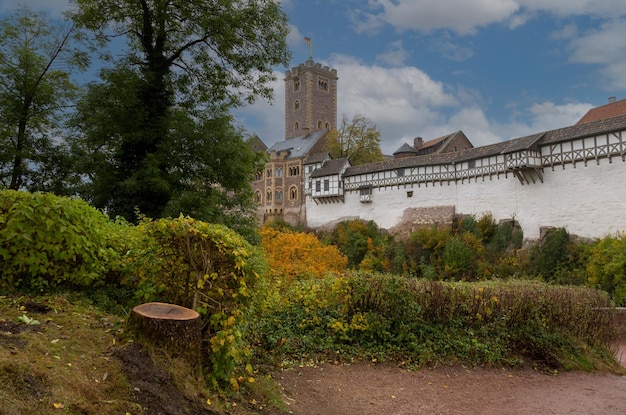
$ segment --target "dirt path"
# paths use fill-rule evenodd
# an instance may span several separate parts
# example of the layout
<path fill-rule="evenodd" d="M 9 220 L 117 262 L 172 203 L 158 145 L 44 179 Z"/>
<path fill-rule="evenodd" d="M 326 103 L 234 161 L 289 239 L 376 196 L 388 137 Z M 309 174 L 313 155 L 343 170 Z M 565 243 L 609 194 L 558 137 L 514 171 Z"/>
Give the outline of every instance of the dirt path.
<path fill-rule="evenodd" d="M 390 365 L 375 365 L 362 362 L 344 366 L 328 364 L 309 367 L 300 367 L 284 371 L 277 375 L 290 410 L 295 415 L 378 415 L 453 414 L 510 415 L 516 414 L 626 415 L 626 377 L 606 374 L 591 374 L 578 372 L 560 373 L 555 376 L 545 374 L 528 369 L 510 370 L 494 369 L 465 369 L 461 367 L 429 369 L 417 371 L 406 371 Z M 621 360 L 626 364 L 626 341 L 621 346 Z"/>

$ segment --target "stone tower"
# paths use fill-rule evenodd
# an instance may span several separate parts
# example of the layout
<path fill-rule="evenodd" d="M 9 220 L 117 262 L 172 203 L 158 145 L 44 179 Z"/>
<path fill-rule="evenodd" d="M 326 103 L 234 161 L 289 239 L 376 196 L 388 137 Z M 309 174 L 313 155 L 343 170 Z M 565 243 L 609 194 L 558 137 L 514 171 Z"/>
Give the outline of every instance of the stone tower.
<path fill-rule="evenodd" d="M 333 130 L 337 128 L 337 71 L 308 59 L 305 63 L 286 71 L 285 82 L 285 139 L 303 136 L 312 131 L 324 129 Z"/>

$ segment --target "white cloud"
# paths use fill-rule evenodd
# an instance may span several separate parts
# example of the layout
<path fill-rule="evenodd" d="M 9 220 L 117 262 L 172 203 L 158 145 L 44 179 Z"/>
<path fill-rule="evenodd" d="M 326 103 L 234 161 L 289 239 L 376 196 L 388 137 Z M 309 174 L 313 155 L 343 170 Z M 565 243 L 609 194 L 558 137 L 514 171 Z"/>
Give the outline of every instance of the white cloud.
<path fill-rule="evenodd" d="M 381 133 L 381 145 L 383 152 L 392 153 L 401 145 L 402 140 L 421 135 L 425 126 L 438 123 L 444 119 L 442 111 L 447 108 L 459 106 L 459 100 L 447 91 L 445 85 L 432 79 L 418 68 L 406 66 L 394 68 L 385 68 L 376 65 L 369 66 L 351 57 L 343 55 L 336 55 L 331 58 L 330 66 L 337 69 L 340 80 L 338 95 L 338 113 L 348 115 L 361 114 L 375 123 Z"/>
<path fill-rule="evenodd" d="M 571 54 L 570 61 L 576 63 L 592 64 L 601 65 L 600 72 L 606 77 L 605 88 L 620 89 L 626 89 L 626 77 L 624 77 L 626 66 L 626 44 L 623 39 L 626 39 L 626 19 L 618 19 L 603 24 L 597 29 L 584 33 L 580 37 L 573 39 L 570 43 Z"/>
<path fill-rule="evenodd" d="M 569 23 L 551 33 L 550 38 L 554 40 L 568 40 L 573 38 L 578 35 L 578 26 L 574 23 Z"/>
<path fill-rule="evenodd" d="M 462 35 L 472 34 L 476 32 L 477 28 L 497 22 L 506 21 L 519 9 L 519 3 L 513 0 L 373 0 L 369 2 L 370 9 L 357 15 L 360 19 L 356 30 L 363 32 L 369 32 L 374 31 L 384 24 L 390 24 L 399 31 L 412 30 L 426 33 L 439 29 L 448 29 Z"/>
<path fill-rule="evenodd" d="M 292 50 L 300 48 L 305 42 L 304 39 L 305 35 L 302 34 L 296 26 L 289 24 L 289 32 L 286 40 L 289 47 Z"/>
<path fill-rule="evenodd" d="M 376 56 L 376 60 L 385 64 L 392 66 L 400 66 L 404 65 L 406 60 L 409 56 L 407 52 L 403 47 L 402 41 L 396 41 L 389 44 L 387 51 Z"/>
<path fill-rule="evenodd" d="M 570 103 L 559 105 L 549 101 L 547 102 L 532 104 L 528 111 L 532 118 L 531 127 L 535 133 L 565 127 L 574 124 L 593 107 L 591 104 L 583 103 Z"/>
<path fill-rule="evenodd" d="M 470 58 L 475 54 L 472 48 L 463 46 L 458 43 L 452 42 L 451 37 L 447 32 L 446 34 L 440 38 L 433 41 L 431 45 L 431 50 L 437 51 L 444 57 L 448 59 L 453 61 L 460 62 L 466 60 Z"/>
<path fill-rule="evenodd" d="M 562 17 L 581 15 L 590 15 L 602 17 L 618 17 L 626 14 L 626 3 L 622 0 L 517 0 L 521 7 L 534 11 L 550 13 Z"/>
<path fill-rule="evenodd" d="M 366 8 L 352 10 L 352 19 L 357 33 L 375 33 L 387 24 L 399 31 L 411 30 L 426 33 L 441 29 L 453 31 L 460 35 L 474 35 L 478 29 L 492 24 L 505 23 L 511 29 L 516 29 L 542 13 L 554 15 L 558 17 L 593 16 L 604 18 L 616 18 L 626 15 L 626 1 L 622 0 L 370 0 Z"/>

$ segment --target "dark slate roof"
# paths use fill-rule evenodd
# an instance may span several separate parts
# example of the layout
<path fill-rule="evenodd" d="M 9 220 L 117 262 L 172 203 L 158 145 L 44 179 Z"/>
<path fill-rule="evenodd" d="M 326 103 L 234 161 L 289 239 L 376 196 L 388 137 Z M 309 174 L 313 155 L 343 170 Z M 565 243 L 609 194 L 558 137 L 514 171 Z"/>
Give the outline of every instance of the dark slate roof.
<path fill-rule="evenodd" d="M 313 147 L 327 132 L 327 130 L 323 129 L 314 131 L 306 135 L 287 139 L 276 143 L 271 147 L 269 148 L 268 152 L 277 152 L 288 151 L 289 155 L 285 158 L 290 159 L 301 158 L 307 155 Z"/>
<path fill-rule="evenodd" d="M 330 157 L 329 153 L 327 152 L 319 152 L 317 153 L 313 153 L 308 156 L 304 159 L 303 164 L 312 164 L 321 163 L 323 162 Z"/>
<path fill-rule="evenodd" d="M 321 168 L 316 170 L 312 172 L 310 177 L 313 178 L 333 175 L 340 174 L 346 163 L 349 167 L 349 160 L 346 158 L 340 158 L 338 159 L 333 159 L 326 162 Z"/>
<path fill-rule="evenodd" d="M 577 123 L 576 125 L 586 124 L 587 123 L 626 114 L 626 99 L 624 99 L 619 101 L 613 102 L 599 107 L 593 108 L 586 113 Z"/>
<path fill-rule="evenodd" d="M 412 146 L 407 143 L 404 143 L 400 148 L 393 153 L 394 155 L 404 153 L 408 153 L 417 154 L 418 151 Z"/>
<path fill-rule="evenodd" d="M 539 133 L 511 140 L 504 142 L 509 144 L 501 153 L 509 153 L 528 149 L 539 142 L 546 133 Z"/>
<path fill-rule="evenodd" d="M 582 124 L 577 124 L 573 126 L 567 127 L 546 132 L 545 138 L 541 141 L 541 145 L 565 141 L 577 138 L 589 137 L 594 135 L 603 134 L 620 130 L 626 129 L 626 114 L 619 116 L 600 120 Z"/>
<path fill-rule="evenodd" d="M 616 117 L 549 131 L 484 146 L 467 149 L 459 152 L 439 153 L 427 155 L 408 157 L 349 167 L 344 173 L 344 177 L 374 172 L 421 166 L 455 163 L 528 149 L 534 146 L 539 146 L 623 130 L 626 130 L 626 115 Z"/>

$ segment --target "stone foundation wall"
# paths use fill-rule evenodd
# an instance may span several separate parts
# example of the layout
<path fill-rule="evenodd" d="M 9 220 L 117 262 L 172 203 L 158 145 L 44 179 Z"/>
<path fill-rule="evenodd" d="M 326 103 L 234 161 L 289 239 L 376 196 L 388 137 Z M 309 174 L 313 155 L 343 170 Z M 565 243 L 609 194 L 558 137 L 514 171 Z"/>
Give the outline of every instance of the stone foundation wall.
<path fill-rule="evenodd" d="M 399 223 L 388 231 L 400 240 L 406 240 L 411 233 L 420 228 L 433 226 L 433 224 L 450 225 L 453 223 L 455 212 L 455 206 L 434 206 L 430 207 L 422 207 L 408 208 L 404 211 L 401 219 Z"/>

